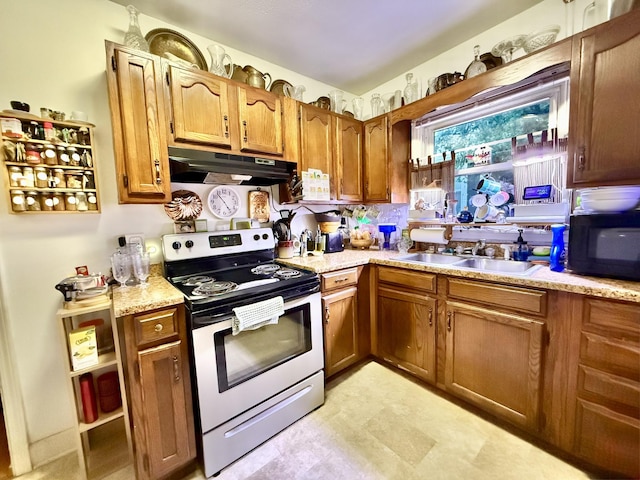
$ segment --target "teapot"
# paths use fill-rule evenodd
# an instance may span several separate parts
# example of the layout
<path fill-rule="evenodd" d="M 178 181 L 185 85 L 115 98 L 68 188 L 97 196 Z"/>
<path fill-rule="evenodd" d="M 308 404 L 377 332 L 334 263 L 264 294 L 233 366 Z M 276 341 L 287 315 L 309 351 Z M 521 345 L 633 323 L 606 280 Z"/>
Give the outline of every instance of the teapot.
<path fill-rule="evenodd" d="M 253 67 L 247 64 L 243 69 L 247 75 L 246 82 L 249 85 L 258 88 L 267 89 L 270 85 L 272 80 L 269 73 L 264 73 L 264 74 Z M 265 82 L 268 76 L 269 82 L 267 85 Z"/>

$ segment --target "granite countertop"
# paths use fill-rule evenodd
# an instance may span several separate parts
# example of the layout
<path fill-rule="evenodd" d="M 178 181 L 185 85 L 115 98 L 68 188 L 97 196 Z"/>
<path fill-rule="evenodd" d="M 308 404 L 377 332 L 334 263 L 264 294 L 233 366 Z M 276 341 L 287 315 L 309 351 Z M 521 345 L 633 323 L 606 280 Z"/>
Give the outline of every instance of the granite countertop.
<path fill-rule="evenodd" d="M 399 253 L 395 251 L 363 250 L 347 250 L 342 252 L 326 254 L 319 256 L 310 256 L 306 258 L 296 257 L 289 259 L 277 259 L 278 263 L 311 270 L 317 273 L 324 273 L 345 268 L 368 264 L 384 265 L 434 273 L 438 273 L 460 277 L 478 279 L 531 287 L 535 287 L 640 303 L 640 282 L 619 280 L 577 275 L 565 271 L 560 273 L 551 271 L 548 267 L 544 266 L 528 275 L 522 276 L 503 273 L 472 271 L 451 266 L 418 264 L 395 260 Z"/>
<path fill-rule="evenodd" d="M 112 289 L 112 295 L 114 311 L 117 318 L 138 313 L 179 304 L 184 303 L 184 297 L 182 293 L 174 287 L 161 275 L 152 273 L 146 286 L 139 285 L 129 286 L 122 288 L 115 285 Z"/>

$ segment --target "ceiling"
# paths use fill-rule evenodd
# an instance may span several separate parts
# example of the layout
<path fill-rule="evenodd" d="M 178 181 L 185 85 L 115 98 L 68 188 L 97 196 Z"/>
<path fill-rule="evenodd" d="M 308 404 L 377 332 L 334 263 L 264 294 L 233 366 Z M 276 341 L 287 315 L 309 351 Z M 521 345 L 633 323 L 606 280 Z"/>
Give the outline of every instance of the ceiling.
<path fill-rule="evenodd" d="M 322 82 L 352 93 L 360 95 L 467 40 L 495 26 L 542 1 L 538 0 L 404 0 L 386 1 L 352 0 L 111 0 L 124 6 L 132 3 L 142 14 L 150 16 Z"/>

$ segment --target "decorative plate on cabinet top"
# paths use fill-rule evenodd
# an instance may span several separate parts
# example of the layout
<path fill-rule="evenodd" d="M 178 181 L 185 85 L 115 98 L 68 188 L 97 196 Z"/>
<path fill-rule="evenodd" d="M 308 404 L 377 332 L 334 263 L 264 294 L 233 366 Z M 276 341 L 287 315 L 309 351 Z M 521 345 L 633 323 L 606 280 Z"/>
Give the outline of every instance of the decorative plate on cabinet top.
<path fill-rule="evenodd" d="M 196 45 L 183 35 L 170 29 L 161 28 L 151 30 L 144 36 L 149 44 L 149 48 L 150 52 L 159 56 L 166 58 L 165 53 L 170 53 L 191 64 L 194 64 L 204 71 L 208 70 L 206 60 Z"/>
<path fill-rule="evenodd" d="M 176 221 L 195 220 L 201 214 L 203 207 L 202 201 L 196 193 L 186 190 L 178 190 L 173 192 L 172 193 L 172 200 L 164 205 L 165 212 L 172 220 Z"/>

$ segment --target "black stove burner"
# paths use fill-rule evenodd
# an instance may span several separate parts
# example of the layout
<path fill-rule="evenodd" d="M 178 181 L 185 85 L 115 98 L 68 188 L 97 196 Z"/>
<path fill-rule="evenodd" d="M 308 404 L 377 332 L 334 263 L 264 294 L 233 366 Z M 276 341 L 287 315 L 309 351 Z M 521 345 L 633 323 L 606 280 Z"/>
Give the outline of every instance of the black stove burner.
<path fill-rule="evenodd" d="M 193 295 L 200 296 L 211 296 L 222 295 L 233 291 L 237 289 L 238 285 L 236 283 L 227 281 L 212 281 L 210 282 L 204 283 L 198 286 L 192 291 Z"/>
<path fill-rule="evenodd" d="M 263 265 L 260 265 L 255 267 L 251 269 L 251 273 L 256 274 L 271 274 L 281 269 L 280 265 L 274 264 L 267 264 Z"/>
<path fill-rule="evenodd" d="M 299 277 L 303 274 L 300 271 L 292 269 L 280 269 L 276 271 L 274 275 L 282 279 L 290 279 Z"/>
<path fill-rule="evenodd" d="M 206 283 L 215 281 L 215 278 L 207 275 L 196 275 L 189 277 L 182 282 L 183 285 L 188 286 L 198 286 Z"/>

